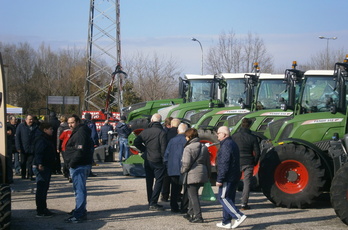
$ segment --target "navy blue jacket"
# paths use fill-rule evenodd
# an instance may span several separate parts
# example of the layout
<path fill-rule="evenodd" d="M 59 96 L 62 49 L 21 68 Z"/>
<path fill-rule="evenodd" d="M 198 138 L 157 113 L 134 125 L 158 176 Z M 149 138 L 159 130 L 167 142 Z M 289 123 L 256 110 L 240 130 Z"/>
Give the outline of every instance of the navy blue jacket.
<path fill-rule="evenodd" d="M 122 122 L 118 122 L 118 124 L 116 126 L 116 132 L 117 132 L 119 137 L 126 138 L 128 138 L 129 134 L 132 132 L 128 125 L 127 124 Z"/>
<path fill-rule="evenodd" d="M 220 142 L 220 148 L 217 155 L 217 179 L 216 181 L 221 183 L 226 182 L 233 182 L 240 179 L 241 172 L 240 171 L 240 163 L 239 150 L 237 144 L 233 141 L 231 137 L 227 137 L 227 138 Z"/>
<path fill-rule="evenodd" d="M 105 141 L 109 140 L 108 139 L 108 133 L 109 131 L 113 131 L 113 129 L 112 125 L 108 124 L 105 124 L 101 127 L 99 135 L 99 139 L 101 139 Z"/>
<path fill-rule="evenodd" d="M 34 165 L 38 165 L 40 164 L 48 168 L 53 169 L 55 161 L 56 151 L 56 149 L 54 143 L 51 139 L 52 139 L 51 136 L 50 136 L 45 133 L 39 130 L 40 134 L 39 136 L 35 138 L 34 144 L 35 154 L 33 163 Z"/>
<path fill-rule="evenodd" d="M 169 176 L 180 176 L 180 171 L 182 163 L 181 163 L 184 147 L 187 141 L 184 134 L 177 134 L 177 136 L 173 137 L 169 142 L 166 149 L 164 156 L 164 162 L 167 166 L 167 171 Z"/>
<path fill-rule="evenodd" d="M 93 121 L 86 119 L 85 121 L 85 125 L 86 124 L 89 129 L 90 127 L 91 133 L 91 138 L 93 142 L 94 146 L 98 146 L 99 144 L 98 134 L 97 132 L 95 123 Z"/>
<path fill-rule="evenodd" d="M 30 155 L 34 154 L 34 148 L 33 144 L 34 140 L 37 135 L 37 132 L 38 128 L 36 124 L 31 125 L 31 129 L 25 122 L 20 124 L 19 124 L 16 130 L 15 142 L 16 148 L 16 149 L 21 151 L 21 153 Z"/>

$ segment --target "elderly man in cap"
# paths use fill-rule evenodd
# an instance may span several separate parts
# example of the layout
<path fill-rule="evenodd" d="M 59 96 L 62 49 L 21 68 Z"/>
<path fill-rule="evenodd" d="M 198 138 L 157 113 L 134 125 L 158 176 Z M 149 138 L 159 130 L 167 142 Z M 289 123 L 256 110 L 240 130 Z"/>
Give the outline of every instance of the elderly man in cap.
<path fill-rule="evenodd" d="M 121 116 L 121 119 L 116 126 L 116 131 L 118 135 L 119 141 L 119 147 L 120 145 L 119 152 L 119 161 L 122 166 L 123 155 L 126 161 L 127 158 L 128 160 L 129 154 L 129 148 L 128 141 L 128 137 L 132 131 L 131 131 L 130 127 L 126 124 L 126 118 L 125 116 Z"/>

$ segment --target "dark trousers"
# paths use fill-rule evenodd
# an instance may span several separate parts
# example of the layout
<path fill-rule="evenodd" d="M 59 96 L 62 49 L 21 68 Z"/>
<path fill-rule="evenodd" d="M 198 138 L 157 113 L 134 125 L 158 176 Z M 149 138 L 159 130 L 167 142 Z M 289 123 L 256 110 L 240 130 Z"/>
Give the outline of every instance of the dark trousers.
<path fill-rule="evenodd" d="M 60 173 L 61 171 L 61 165 L 60 156 L 60 152 L 56 152 L 55 163 L 55 168 L 54 173 Z"/>
<path fill-rule="evenodd" d="M 35 199 L 36 197 L 37 214 L 43 214 L 46 212 L 47 208 L 47 194 L 49 187 L 51 176 L 51 170 L 47 168 L 46 168 L 42 171 L 40 171 L 36 168 L 33 169 L 33 170 L 36 176 L 36 181 L 37 185 L 36 194 Z"/>
<path fill-rule="evenodd" d="M 181 185 L 179 183 L 179 176 L 170 176 L 171 182 L 171 192 L 170 205 L 172 210 L 179 210 L 178 200 L 180 195 L 181 189 Z"/>
<path fill-rule="evenodd" d="M 170 191 L 171 179 L 168 175 L 166 170 L 165 173 L 163 181 L 162 192 L 161 191 L 162 195 L 162 198 L 165 199 L 169 199 Z"/>
<path fill-rule="evenodd" d="M 222 223 L 227 224 L 231 223 L 232 218 L 236 219 L 240 219 L 243 214 L 235 205 L 235 201 L 236 189 L 239 180 L 237 180 L 233 182 L 223 182 L 223 185 L 219 187 L 218 194 L 218 198 L 223 207 L 223 216 Z"/>
<path fill-rule="evenodd" d="M 158 203 L 158 199 L 162 188 L 163 183 L 163 179 L 165 171 L 165 167 L 163 163 L 161 162 L 153 162 L 146 160 L 145 160 L 144 164 L 145 168 L 146 180 L 147 195 L 148 201 L 150 206 L 154 205 Z M 154 184 L 154 180 L 155 178 L 155 182 Z"/>
<path fill-rule="evenodd" d="M 67 159 L 67 156 L 66 156 L 64 151 L 60 152 L 62 153 L 63 161 L 63 175 L 65 178 L 69 178 L 70 177 L 69 166 L 66 159 Z"/>
<path fill-rule="evenodd" d="M 201 208 L 198 194 L 199 188 L 204 184 L 200 184 L 188 184 L 187 187 L 189 201 L 188 214 L 193 215 L 195 216 L 193 217 L 201 218 L 202 216 L 201 212 Z"/>
<path fill-rule="evenodd" d="M 33 154 L 28 154 L 22 153 L 20 154 L 21 158 L 21 174 L 22 178 L 25 178 L 27 175 L 27 178 L 31 178 L 33 177 L 32 164 L 34 156 Z M 27 171 L 28 169 L 28 173 Z"/>
<path fill-rule="evenodd" d="M 183 196 L 182 196 L 180 208 L 182 213 L 187 213 L 189 204 L 189 200 L 188 196 L 187 185 L 182 185 L 183 191 Z"/>
<path fill-rule="evenodd" d="M 241 200 L 241 204 L 243 205 L 247 205 L 248 203 L 249 198 L 250 190 L 251 179 L 253 175 L 253 170 L 254 166 L 252 165 L 244 165 L 240 167 L 243 173 L 244 172 L 243 186 L 243 190 Z"/>

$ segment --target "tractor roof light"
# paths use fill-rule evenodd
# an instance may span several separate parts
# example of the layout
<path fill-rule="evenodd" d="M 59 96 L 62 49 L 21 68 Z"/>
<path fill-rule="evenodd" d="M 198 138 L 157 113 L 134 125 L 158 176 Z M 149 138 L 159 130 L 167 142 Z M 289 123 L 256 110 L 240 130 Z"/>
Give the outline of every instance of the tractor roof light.
<path fill-rule="evenodd" d="M 297 63 L 297 61 L 293 61 L 292 64 L 292 68 L 295 69 L 296 69 Z"/>
<path fill-rule="evenodd" d="M 348 54 L 346 54 L 346 56 L 343 62 L 346 63 L 348 63 Z"/>

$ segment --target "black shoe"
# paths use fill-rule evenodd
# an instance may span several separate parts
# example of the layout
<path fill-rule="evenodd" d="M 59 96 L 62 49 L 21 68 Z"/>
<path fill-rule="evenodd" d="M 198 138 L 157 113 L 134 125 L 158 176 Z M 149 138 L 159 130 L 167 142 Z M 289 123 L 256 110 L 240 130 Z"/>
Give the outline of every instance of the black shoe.
<path fill-rule="evenodd" d="M 56 174 L 58 175 L 62 175 L 63 174 L 62 171 L 57 171 Z"/>
<path fill-rule="evenodd" d="M 192 217 L 190 214 L 186 213 L 187 214 L 183 215 L 184 218 L 190 221 L 191 221 Z"/>
<path fill-rule="evenodd" d="M 72 183 L 72 181 L 73 183 L 72 178 L 69 177 L 68 180 L 69 183 Z"/>
<path fill-rule="evenodd" d="M 191 219 L 190 222 L 193 223 L 203 223 L 204 221 L 202 217 L 195 217 Z"/>
<path fill-rule="evenodd" d="M 241 210 L 250 210 L 251 209 L 250 206 L 246 205 L 241 205 L 240 211 Z"/>
<path fill-rule="evenodd" d="M 85 215 L 79 218 L 73 217 L 73 216 L 68 218 L 68 219 L 65 220 L 66 223 L 80 223 L 86 220 L 87 220 L 87 215 Z"/>
<path fill-rule="evenodd" d="M 73 215 L 73 214 L 75 210 L 74 208 L 71 212 L 67 213 L 69 215 Z"/>
<path fill-rule="evenodd" d="M 162 205 L 154 204 L 156 205 L 153 205 L 149 206 L 149 210 L 152 211 L 164 211 L 164 209 Z"/>
<path fill-rule="evenodd" d="M 48 210 L 44 211 L 46 212 L 41 213 L 37 213 L 36 217 L 40 217 L 38 218 L 43 217 L 47 217 L 45 218 L 50 217 L 51 217 L 55 214 L 54 213 Z"/>
<path fill-rule="evenodd" d="M 91 172 L 89 175 L 89 177 L 97 177 L 97 175 Z"/>
<path fill-rule="evenodd" d="M 35 178 L 34 177 L 30 177 L 31 182 L 32 181 L 35 181 Z"/>

